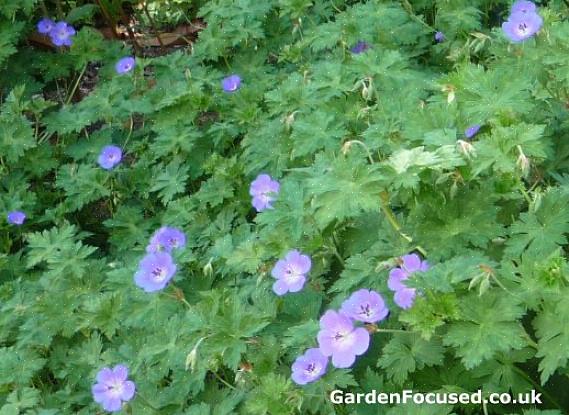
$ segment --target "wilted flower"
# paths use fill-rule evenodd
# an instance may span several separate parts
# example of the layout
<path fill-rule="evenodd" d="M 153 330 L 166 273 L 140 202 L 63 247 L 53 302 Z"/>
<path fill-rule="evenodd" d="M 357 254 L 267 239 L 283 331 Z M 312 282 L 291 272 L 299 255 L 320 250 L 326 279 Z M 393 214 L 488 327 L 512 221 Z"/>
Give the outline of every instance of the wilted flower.
<path fill-rule="evenodd" d="M 306 274 L 311 270 L 311 260 L 309 256 L 301 254 L 298 250 L 293 250 L 288 252 L 284 259 L 279 260 L 272 269 L 271 274 L 277 280 L 273 285 L 273 291 L 280 296 L 288 292 L 297 292 L 302 289 L 306 281 Z"/>
<path fill-rule="evenodd" d="M 369 45 L 367 42 L 363 41 L 359 41 L 349 50 L 354 54 L 359 54 L 364 52 L 368 50 L 369 49 Z"/>
<path fill-rule="evenodd" d="M 161 251 L 170 252 L 174 249 L 184 247 L 186 243 L 186 238 L 184 232 L 177 228 L 169 227 L 160 227 L 151 238 L 149 244 L 146 249 L 147 252 L 159 252 Z"/>
<path fill-rule="evenodd" d="M 469 139 L 475 136 L 479 131 L 482 125 L 476 124 L 473 125 L 469 126 L 465 131 L 464 133 L 465 137 Z"/>
<path fill-rule="evenodd" d="M 24 212 L 20 211 L 12 211 L 8 213 L 7 218 L 8 223 L 14 225 L 22 225 L 24 222 L 26 218 L 26 214 Z"/>
<path fill-rule="evenodd" d="M 340 312 L 353 319 L 367 323 L 375 323 L 385 319 L 389 312 L 381 295 L 377 292 L 365 289 L 362 289 L 355 292 L 346 300 L 342 304 Z"/>
<path fill-rule="evenodd" d="M 72 46 L 72 41 L 71 37 L 75 35 L 76 31 L 72 26 L 63 21 L 55 23 L 54 27 L 50 30 L 49 35 L 53 44 L 58 47 L 65 46 Z"/>
<path fill-rule="evenodd" d="M 122 152 L 121 148 L 113 145 L 108 145 L 103 148 L 100 153 L 98 157 L 98 164 L 104 169 L 109 170 L 115 167 L 121 161 L 122 157 Z"/>
<path fill-rule="evenodd" d="M 369 346 L 370 338 L 369 332 L 363 328 L 355 328 L 351 319 L 347 316 L 332 310 L 328 310 L 320 319 L 320 330 L 317 337 L 320 350 L 324 356 L 331 356 L 333 366 L 340 368 L 348 368 L 354 364 L 356 356 L 361 355 L 366 352 Z"/>
<path fill-rule="evenodd" d="M 536 12 L 528 12 L 518 11 L 510 15 L 507 21 L 502 24 L 502 28 L 505 34 L 512 42 L 516 43 L 521 42 L 529 38 L 538 32 L 542 26 L 543 20 Z"/>
<path fill-rule="evenodd" d="M 434 36 L 436 42 L 440 43 L 444 41 L 445 40 L 445 36 L 444 35 L 441 31 L 437 31 Z"/>
<path fill-rule="evenodd" d="M 37 27 L 39 33 L 48 35 L 55 26 L 55 25 L 54 21 L 46 17 L 44 17 L 38 22 Z"/>
<path fill-rule="evenodd" d="M 139 263 L 139 268 L 134 277 L 135 284 L 140 287 L 146 292 L 154 292 L 163 289 L 173 277 L 176 271 L 176 267 L 170 254 L 166 252 L 148 253 Z"/>
<path fill-rule="evenodd" d="M 533 2 L 524 0 L 518 0 L 512 5 L 511 12 L 512 14 L 517 12 L 530 13 L 534 13 L 536 10 L 536 6 Z"/>
<path fill-rule="evenodd" d="M 420 257 L 416 254 L 402 256 L 402 264 L 397 268 L 392 269 L 389 274 L 388 287 L 395 292 L 394 299 L 395 303 L 400 307 L 404 309 L 410 308 L 414 301 L 416 294 L 416 289 L 407 287 L 403 282 L 416 272 L 426 272 L 429 268 L 429 264 L 425 261 L 421 261 Z"/>
<path fill-rule="evenodd" d="M 294 382 L 300 385 L 304 385 L 316 381 L 326 373 L 328 362 L 328 357 L 324 356 L 318 348 L 312 348 L 307 350 L 304 354 L 298 357 L 292 365 L 292 373 L 291 377 Z"/>
<path fill-rule="evenodd" d="M 129 56 L 121 58 L 116 64 L 115 67 L 116 72 L 119 74 L 124 74 L 130 72 L 135 66 L 135 58 L 130 56 Z"/>
<path fill-rule="evenodd" d="M 458 150 L 468 158 L 475 156 L 476 156 L 476 151 L 473 145 L 470 143 L 466 141 L 462 140 L 457 140 L 457 142 Z"/>
<path fill-rule="evenodd" d="M 239 75 L 234 74 L 227 77 L 222 80 L 222 87 L 225 92 L 233 92 L 240 88 L 241 83 L 241 79 Z"/>
<path fill-rule="evenodd" d="M 104 410 L 111 412 L 117 412 L 121 410 L 124 402 L 130 401 L 133 397 L 135 393 L 135 386 L 134 382 L 127 380 L 128 376 L 128 368 L 123 365 L 117 365 L 112 369 L 105 367 L 99 371 L 96 378 L 97 382 L 92 388 L 92 392 L 95 402 L 100 403 Z"/>
<path fill-rule="evenodd" d="M 516 163 L 522 172 L 522 173 L 525 177 L 529 172 L 531 163 L 530 162 L 530 161 L 524 153 L 520 145 L 517 146 L 519 154 L 519 155 Z"/>
<path fill-rule="evenodd" d="M 273 208 L 271 203 L 275 200 L 275 196 L 279 193 L 280 185 L 278 181 L 274 180 L 267 174 L 260 174 L 251 184 L 249 193 L 253 198 L 252 203 L 256 210 L 260 212 L 268 208 Z"/>

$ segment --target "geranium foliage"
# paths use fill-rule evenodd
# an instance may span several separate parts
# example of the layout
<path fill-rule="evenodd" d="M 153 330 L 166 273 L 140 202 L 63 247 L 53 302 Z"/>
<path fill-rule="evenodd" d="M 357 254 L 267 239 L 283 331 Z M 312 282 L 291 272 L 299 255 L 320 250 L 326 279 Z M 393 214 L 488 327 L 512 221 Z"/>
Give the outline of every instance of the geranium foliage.
<path fill-rule="evenodd" d="M 100 414 L 107 412 L 142 415 L 387 414 L 497 414 L 558 415 L 569 411 L 569 239 L 569 78 L 568 73 L 569 1 L 449 0 L 353 0 L 68 1 L 2 0 L 0 8 L 0 415 Z M 332 404 L 328 394 L 335 389 L 355 392 L 416 390 L 426 392 L 541 393 L 543 405 L 396 405 Z M 199 35 L 187 46 L 141 48 L 131 30 L 122 39 L 105 36 L 104 22 L 124 22 L 125 12 L 152 36 L 181 22 L 199 22 Z"/>

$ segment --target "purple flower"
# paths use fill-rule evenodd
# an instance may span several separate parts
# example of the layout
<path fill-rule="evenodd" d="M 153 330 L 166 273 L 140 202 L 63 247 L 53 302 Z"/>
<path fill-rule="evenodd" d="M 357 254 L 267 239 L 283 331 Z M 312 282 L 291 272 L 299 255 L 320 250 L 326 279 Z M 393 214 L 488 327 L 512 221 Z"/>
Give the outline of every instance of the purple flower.
<path fill-rule="evenodd" d="M 116 72 L 119 74 L 124 74 L 130 72 L 135 66 L 135 58 L 130 56 L 129 56 L 121 58 L 116 64 L 115 67 Z"/>
<path fill-rule="evenodd" d="M 160 227 L 151 238 L 149 244 L 146 249 L 147 252 L 152 253 L 164 251 L 166 252 L 170 252 L 174 249 L 184 247 L 186 243 L 186 238 L 184 233 L 180 229 L 171 227 Z"/>
<path fill-rule="evenodd" d="M 239 89 L 241 83 L 241 79 L 239 75 L 234 74 L 227 77 L 222 80 L 222 87 L 225 92 L 233 92 Z"/>
<path fill-rule="evenodd" d="M 512 15 L 514 13 L 520 12 L 525 13 L 534 13 L 536 10 L 536 6 L 533 2 L 524 0 L 518 0 L 512 6 L 511 11 Z"/>
<path fill-rule="evenodd" d="M 311 260 L 309 256 L 301 254 L 298 250 L 293 250 L 288 252 L 284 259 L 279 260 L 272 269 L 271 274 L 277 280 L 273 285 L 273 291 L 280 296 L 288 292 L 297 292 L 302 289 L 306 281 L 306 274 L 311 270 Z"/>
<path fill-rule="evenodd" d="M 26 214 L 24 212 L 20 211 L 12 211 L 8 213 L 7 218 L 8 223 L 14 225 L 22 225 L 24 222 L 26 218 Z"/>
<path fill-rule="evenodd" d="M 479 131 L 482 125 L 476 124 L 473 125 L 469 126 L 465 131 L 464 133 L 466 138 L 470 139 L 476 135 Z"/>
<path fill-rule="evenodd" d="M 346 300 L 342 304 L 340 312 L 353 319 L 367 323 L 375 323 L 381 321 L 388 315 L 389 311 L 381 295 L 377 292 L 365 289 L 362 289 L 355 292 Z"/>
<path fill-rule="evenodd" d="M 72 46 L 72 41 L 71 37 L 76 33 L 74 28 L 66 23 L 62 21 L 56 23 L 49 33 L 51 40 L 54 45 L 59 47 L 64 46 Z"/>
<path fill-rule="evenodd" d="M 410 308 L 413 304 L 416 294 L 416 289 L 407 287 L 403 282 L 416 272 L 426 272 L 429 268 L 429 264 L 425 261 L 421 261 L 420 257 L 416 254 L 402 256 L 402 263 L 400 267 L 392 269 L 389 274 L 388 285 L 389 289 L 395 292 L 394 299 L 395 303 L 400 307 L 404 309 Z"/>
<path fill-rule="evenodd" d="M 260 212 L 268 208 L 273 208 L 271 203 L 275 200 L 275 196 L 279 193 L 280 187 L 279 182 L 274 180 L 267 174 L 260 174 L 251 184 L 249 194 L 253 197 L 252 204 L 258 212 Z"/>
<path fill-rule="evenodd" d="M 292 365 L 292 380 L 299 385 L 304 385 L 316 381 L 326 373 L 328 362 L 328 357 L 324 356 L 320 350 L 316 348 L 311 348 L 306 351 L 304 355 L 299 356 Z"/>
<path fill-rule="evenodd" d="M 176 271 L 176 267 L 170 254 L 165 252 L 148 253 L 139 263 L 139 268 L 134 277 L 135 284 L 140 287 L 146 292 L 153 292 L 158 291 L 164 288 L 172 278 Z"/>
<path fill-rule="evenodd" d="M 354 54 L 359 54 L 364 52 L 368 50 L 369 49 L 369 45 L 367 42 L 363 41 L 359 41 L 349 50 Z"/>
<path fill-rule="evenodd" d="M 100 153 L 98 157 L 98 164 L 104 169 L 109 170 L 115 167 L 121 161 L 122 157 L 122 152 L 121 148 L 113 145 L 108 145 L 103 148 Z"/>
<path fill-rule="evenodd" d="M 46 17 L 44 17 L 38 22 L 37 27 L 39 33 L 44 34 L 48 34 L 52 31 L 55 26 L 55 23 L 50 19 Z"/>
<path fill-rule="evenodd" d="M 332 363 L 335 368 L 347 368 L 353 365 L 357 355 L 361 355 L 366 352 L 369 346 L 370 338 L 368 331 L 363 328 L 355 328 L 351 319 L 347 316 L 333 310 L 329 310 L 320 318 L 320 329 L 317 338 L 320 350 L 324 356 L 332 356 Z"/>
<path fill-rule="evenodd" d="M 512 42 L 517 43 L 521 42 L 529 38 L 538 32 L 543 23 L 543 19 L 536 13 L 519 11 L 511 14 L 506 22 L 502 23 L 502 28 L 505 34 Z"/>
<path fill-rule="evenodd" d="M 434 36 L 436 42 L 440 43 L 444 41 L 445 40 L 445 36 L 444 35 L 441 31 L 437 31 Z"/>
<path fill-rule="evenodd" d="M 99 403 L 105 411 L 114 412 L 120 411 L 124 402 L 130 401 L 133 397 L 135 393 L 135 386 L 134 382 L 127 380 L 128 376 L 128 368 L 123 365 L 117 365 L 112 369 L 105 367 L 99 371 L 96 378 L 97 382 L 92 388 L 92 392 L 95 402 Z"/>

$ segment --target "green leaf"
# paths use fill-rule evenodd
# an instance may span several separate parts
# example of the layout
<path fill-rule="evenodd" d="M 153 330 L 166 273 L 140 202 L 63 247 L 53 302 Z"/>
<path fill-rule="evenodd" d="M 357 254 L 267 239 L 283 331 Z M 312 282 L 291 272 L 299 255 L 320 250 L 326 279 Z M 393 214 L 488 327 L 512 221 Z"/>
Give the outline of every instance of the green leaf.
<path fill-rule="evenodd" d="M 409 374 L 422 369 L 426 366 L 431 366 L 442 365 L 444 358 L 444 349 L 440 340 L 436 338 L 426 341 L 418 335 L 409 333 L 410 334 L 396 334 L 383 349 L 381 358 L 378 361 L 378 366 L 386 370 L 387 376 L 397 384 L 401 385 L 408 378 Z"/>
<path fill-rule="evenodd" d="M 523 309 L 514 298 L 501 291 L 492 291 L 485 294 L 482 298 L 475 294 L 471 294 L 463 298 L 460 304 L 461 314 L 461 321 L 451 323 L 447 333 L 443 339 L 444 346 L 454 346 L 456 355 L 461 358 L 462 362 L 467 369 L 473 368 L 492 357 L 499 352 L 507 353 L 512 350 L 518 350 L 526 345 L 525 333 L 518 320 L 524 313 Z"/>

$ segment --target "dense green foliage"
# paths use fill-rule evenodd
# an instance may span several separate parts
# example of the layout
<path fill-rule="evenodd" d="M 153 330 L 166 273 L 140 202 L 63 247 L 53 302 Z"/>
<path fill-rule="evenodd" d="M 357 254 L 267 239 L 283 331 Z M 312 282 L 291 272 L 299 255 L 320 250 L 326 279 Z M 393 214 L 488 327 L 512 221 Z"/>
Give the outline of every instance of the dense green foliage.
<path fill-rule="evenodd" d="M 162 56 L 138 56 L 134 72 L 118 76 L 113 65 L 133 51 L 120 41 L 105 39 L 95 28 L 100 11 L 95 3 L 56 2 L 77 31 L 72 47 L 53 50 L 28 42 L 47 5 L 33 0 L 0 0 L 0 415 L 102 414 L 90 391 L 101 367 L 127 364 L 138 391 L 123 413 L 204 415 L 245 414 L 483 414 L 481 405 L 429 406 L 332 405 L 327 394 L 338 387 L 357 392 L 379 390 L 522 392 L 535 388 L 545 394 L 540 408 L 488 405 L 486 413 L 559 415 L 569 409 L 569 269 L 567 263 L 569 223 L 569 77 L 567 69 L 569 5 L 560 0 L 538 5 L 545 24 L 537 36 L 513 45 L 500 30 L 511 3 L 504 0 L 329 1 L 325 0 L 216 0 L 201 2 L 196 14 L 208 23 L 192 47 L 173 50 Z M 319 317 L 359 288 L 375 289 L 387 300 L 391 313 L 372 336 L 370 350 L 350 369 L 332 369 L 320 380 L 302 388 L 290 380 L 292 361 L 315 343 Z M 150 235 L 163 224 L 182 228 L 189 239 L 186 248 L 175 253 L 178 270 L 172 284 L 159 293 L 144 293 L 132 280 Z M 400 256 L 417 251 L 429 261 L 431 269 L 410 280 L 422 293 L 408 311 L 396 307 L 386 278 Z M 310 254 L 313 266 L 303 291 L 278 297 L 271 291 L 273 264 L 292 248 Z M 259 173 L 268 173 L 282 184 L 273 210 L 253 211 L 248 187 Z M 113 143 L 125 149 L 122 164 L 107 172 L 96 164 L 101 147 Z M 234 72 L 244 79 L 240 89 L 231 95 L 221 90 L 220 79 Z M 158 22 L 177 24 L 185 13 L 165 13 L 158 2 L 151 5 Z M 78 94 L 85 68 L 97 67 L 95 86 Z M 26 211 L 27 219 L 21 227 L 8 224 L 5 216 L 12 210 Z M 360 39 L 371 45 L 365 53 L 353 54 L 349 49 Z M 475 123 L 483 126 L 472 140 L 465 139 L 464 130 Z M 191 2 L 179 0 L 175 10 L 193 10 Z M 442 30 L 447 40 L 436 44 L 433 34 Z M 48 11 L 57 14 L 56 4 L 47 2 Z"/>

